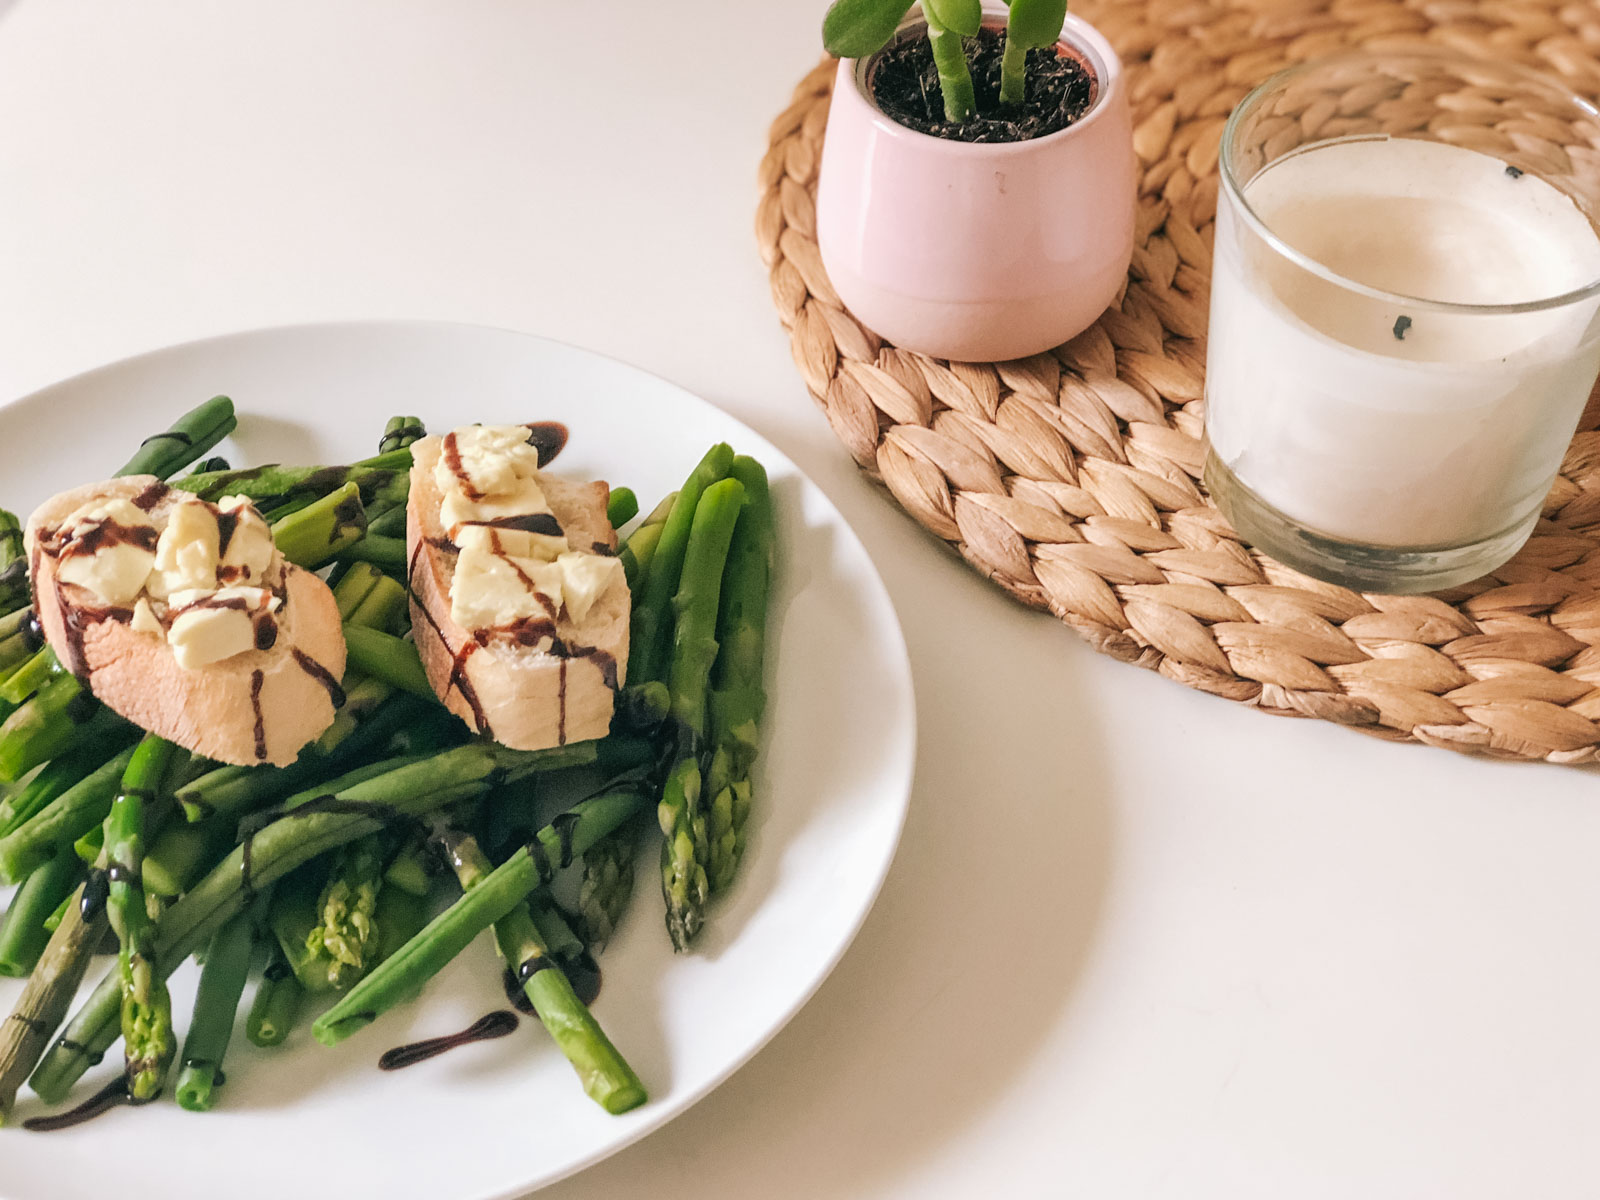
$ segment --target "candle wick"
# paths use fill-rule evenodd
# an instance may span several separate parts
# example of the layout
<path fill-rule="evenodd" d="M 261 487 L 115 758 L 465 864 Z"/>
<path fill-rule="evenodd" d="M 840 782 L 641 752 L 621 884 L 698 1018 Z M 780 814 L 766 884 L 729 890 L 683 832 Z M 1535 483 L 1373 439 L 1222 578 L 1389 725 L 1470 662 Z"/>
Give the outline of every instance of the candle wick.
<path fill-rule="evenodd" d="M 1401 315 L 1396 320 L 1393 327 L 1393 334 L 1396 340 L 1403 340 L 1407 331 L 1410 329 L 1413 323 L 1409 316 Z"/>

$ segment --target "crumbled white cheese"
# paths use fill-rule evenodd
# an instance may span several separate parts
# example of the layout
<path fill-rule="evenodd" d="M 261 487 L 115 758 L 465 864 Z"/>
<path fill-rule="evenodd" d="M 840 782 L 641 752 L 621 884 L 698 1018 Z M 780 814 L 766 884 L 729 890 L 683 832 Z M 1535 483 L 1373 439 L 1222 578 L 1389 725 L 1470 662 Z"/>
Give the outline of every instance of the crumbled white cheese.
<path fill-rule="evenodd" d="M 238 496 L 223 497 L 218 504 L 220 511 L 236 516 L 236 523 L 226 548 L 221 555 L 220 566 L 234 583 L 246 583 L 260 580 L 270 567 L 275 549 L 270 527 L 247 498 Z"/>
<path fill-rule="evenodd" d="M 110 540 L 93 554 L 70 553 L 59 561 L 57 571 L 58 580 L 85 588 L 108 604 L 126 604 L 139 594 L 150 574 L 155 558 L 149 549 L 122 539 Z M 148 516 L 127 500 L 118 498 L 88 505 L 66 521 L 70 540 L 90 536 L 96 529 L 108 523 L 127 530 L 154 529 Z"/>
<path fill-rule="evenodd" d="M 529 444 L 527 426 L 468 426 L 446 435 L 433 476 L 442 498 L 439 522 L 456 546 L 550 561 L 569 548 L 565 535 L 530 532 L 496 526 L 492 522 L 551 513 L 539 481 L 537 450 Z"/>
<path fill-rule="evenodd" d="M 473 425 L 454 430 L 446 439 L 446 447 L 435 470 L 435 480 L 441 491 L 446 492 L 460 485 L 458 470 L 466 475 L 473 490 L 488 496 L 513 491 L 520 480 L 536 479 L 538 471 L 538 452 L 529 442 L 529 429 L 522 425 Z M 453 456 L 448 450 L 452 444 L 454 448 Z"/>
<path fill-rule="evenodd" d="M 555 565 L 560 569 L 562 578 L 562 593 L 569 617 L 576 622 L 583 622 L 597 599 L 616 580 L 624 576 L 620 559 L 594 554 L 568 552 L 557 558 Z"/>
<path fill-rule="evenodd" d="M 148 585 L 149 593 L 158 599 L 180 591 L 196 589 L 214 590 L 217 582 L 219 531 L 216 512 L 213 507 L 197 497 L 186 497 L 170 511 L 168 522 L 158 541 L 155 558 L 155 572 Z"/>
<path fill-rule="evenodd" d="M 525 618 L 546 618 L 558 611 L 562 602 L 562 570 L 554 564 L 535 560 L 494 554 L 478 548 L 462 549 L 457 561 L 451 592 L 451 613 L 455 621 L 468 630 L 505 627 Z"/>
<path fill-rule="evenodd" d="M 170 599 L 172 617 L 168 640 L 178 664 L 188 669 L 207 665 L 253 649 L 255 644 L 255 614 L 275 612 L 281 604 L 277 597 L 264 589 L 246 586 L 229 586 L 216 589 L 197 589 L 174 593 Z"/>
<path fill-rule="evenodd" d="M 154 614 L 150 601 L 142 595 L 135 604 L 133 615 L 130 625 L 135 632 L 151 634 L 164 639 L 165 631 L 159 620 Z"/>
<path fill-rule="evenodd" d="M 167 637 L 175 659 L 185 670 L 202 667 L 250 650 L 254 647 L 254 624 L 249 613 L 238 609 L 206 607 L 191 607 L 173 618 Z"/>

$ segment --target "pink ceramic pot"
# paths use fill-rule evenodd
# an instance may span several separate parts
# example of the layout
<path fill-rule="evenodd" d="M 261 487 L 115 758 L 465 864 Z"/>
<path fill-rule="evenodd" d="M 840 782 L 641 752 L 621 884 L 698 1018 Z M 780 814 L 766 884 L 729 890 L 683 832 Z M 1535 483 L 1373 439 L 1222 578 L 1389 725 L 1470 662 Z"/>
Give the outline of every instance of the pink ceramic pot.
<path fill-rule="evenodd" d="M 857 318 L 894 344 L 934 356 L 969 361 L 995 361 L 1035 354 L 1071 338 L 1092 324 L 1120 290 L 1131 260 L 1135 212 L 1135 168 L 1129 107 L 1120 62 L 1106 39 L 1087 23 L 1069 14 L 1060 44 L 1089 68 L 1096 81 L 1095 100 L 1078 122 L 1052 135 L 1016 143 L 972 144 L 937 138 L 900 125 L 877 108 L 866 85 L 874 60 L 841 60 L 826 131 L 817 198 L 818 241 L 825 267 L 837 292 Z M 986 14 L 1004 20 L 1005 7 L 986 3 Z M 924 28 L 920 16 L 902 26 L 903 31 Z"/>

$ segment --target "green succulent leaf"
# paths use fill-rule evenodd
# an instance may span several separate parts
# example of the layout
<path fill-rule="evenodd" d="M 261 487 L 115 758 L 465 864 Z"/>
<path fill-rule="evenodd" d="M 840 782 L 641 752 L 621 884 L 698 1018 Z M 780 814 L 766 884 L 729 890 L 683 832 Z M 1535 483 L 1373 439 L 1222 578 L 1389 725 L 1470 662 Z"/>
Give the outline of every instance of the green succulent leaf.
<path fill-rule="evenodd" d="M 823 25 L 823 41 L 826 52 L 841 58 L 861 58 L 874 54 L 888 42 L 911 5 L 911 0 L 836 0 L 825 15 Z"/>
<path fill-rule="evenodd" d="M 1067 0 L 1010 0 L 1007 30 L 1008 41 L 1014 41 L 1030 49 L 1042 49 L 1053 45 L 1060 37 L 1067 10 Z"/>
<path fill-rule="evenodd" d="M 923 0 L 925 8 L 931 10 L 938 24 L 963 37 L 974 37 L 981 27 L 982 15 L 981 0 Z"/>

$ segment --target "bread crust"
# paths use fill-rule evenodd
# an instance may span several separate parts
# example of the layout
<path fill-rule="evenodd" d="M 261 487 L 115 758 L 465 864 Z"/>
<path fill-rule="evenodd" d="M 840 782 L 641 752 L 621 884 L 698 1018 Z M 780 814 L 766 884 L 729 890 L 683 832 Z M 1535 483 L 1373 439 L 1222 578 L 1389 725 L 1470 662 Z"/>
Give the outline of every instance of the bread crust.
<path fill-rule="evenodd" d="M 442 497 L 432 476 L 441 445 L 437 437 L 414 442 L 407 524 L 408 559 L 414 639 L 429 682 L 447 708 L 476 730 L 513 749 L 534 750 L 602 737 L 609 731 L 616 689 L 625 683 L 631 598 L 621 575 L 599 596 L 582 624 L 573 622 L 563 609 L 555 631 L 566 656 L 521 645 L 502 637 L 479 641 L 479 631 L 464 629 L 451 615 L 450 590 L 456 556 L 438 522 Z M 541 480 L 549 506 L 575 550 L 615 553 L 616 535 L 605 515 L 610 486 L 602 482 L 578 483 L 547 475 Z"/>
<path fill-rule="evenodd" d="M 335 716 L 334 692 L 295 656 L 297 651 L 336 682 L 345 673 L 346 651 L 338 609 L 330 589 L 317 575 L 284 563 L 283 604 L 277 615 L 278 637 L 271 649 L 249 651 L 198 669 L 180 667 L 167 643 L 155 634 L 137 632 L 115 616 L 88 590 L 57 579 L 57 561 L 41 549 L 40 531 L 50 529 L 90 500 L 119 497 L 133 499 L 161 481 L 140 475 L 71 490 L 47 501 L 31 516 L 26 533 L 38 616 L 47 641 L 66 664 L 80 647 L 90 689 L 101 702 L 130 721 L 197 754 L 223 763 L 288 765 L 305 745 L 327 728 Z M 79 638 L 69 641 L 68 620 L 81 630 Z"/>

